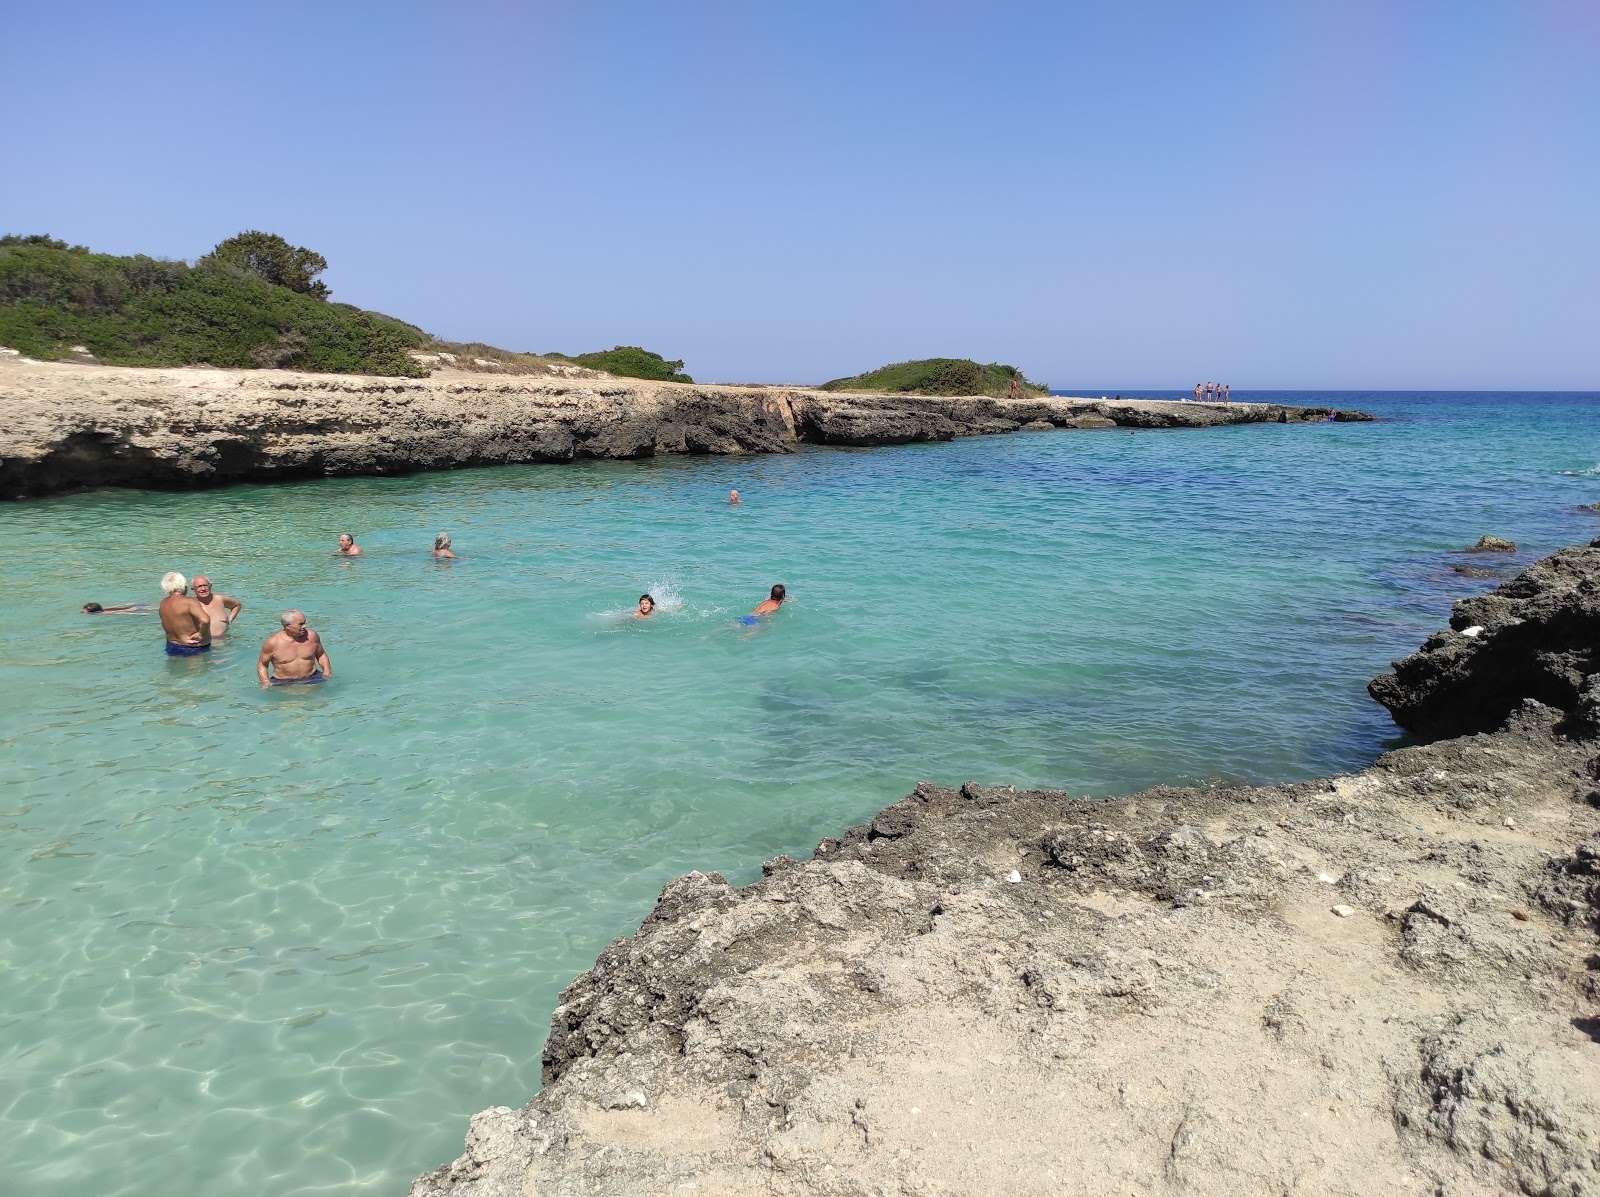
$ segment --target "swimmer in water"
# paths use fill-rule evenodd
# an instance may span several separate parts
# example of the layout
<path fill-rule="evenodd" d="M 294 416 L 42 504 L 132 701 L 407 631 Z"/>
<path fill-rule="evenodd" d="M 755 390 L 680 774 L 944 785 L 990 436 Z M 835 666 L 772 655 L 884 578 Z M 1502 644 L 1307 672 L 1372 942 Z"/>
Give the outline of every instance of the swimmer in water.
<path fill-rule="evenodd" d="M 749 615 L 753 618 L 765 616 L 777 611 L 786 599 L 786 587 L 782 584 L 776 584 L 771 589 L 769 598 L 758 604 Z"/>
<path fill-rule="evenodd" d="M 147 614 L 155 608 L 150 604 L 121 604 L 105 605 L 95 602 L 88 602 L 82 608 L 80 613 L 89 614 L 121 615 L 134 614 Z"/>
<path fill-rule="evenodd" d="M 727 502 L 731 505 L 737 505 L 742 504 L 738 489 L 731 489 Z"/>
<path fill-rule="evenodd" d="M 338 555 L 350 557 L 360 555 L 362 550 L 356 544 L 352 534 L 343 531 L 338 538 Z"/>
<path fill-rule="evenodd" d="M 270 636 L 264 642 L 257 663 L 257 674 L 262 688 L 294 684 L 317 684 L 332 677 L 331 662 L 318 633 L 306 625 L 305 615 L 295 608 L 282 612 L 280 619 L 283 630 Z"/>
<path fill-rule="evenodd" d="M 448 533 L 442 531 L 436 535 L 432 556 L 436 559 L 454 559 L 455 555 L 451 550 L 451 539 Z"/>
<path fill-rule="evenodd" d="M 647 593 L 640 596 L 637 609 L 633 614 L 635 618 L 648 618 L 653 614 L 656 604 L 652 596 Z"/>
<path fill-rule="evenodd" d="M 161 588 L 165 596 L 157 609 L 166 638 L 165 652 L 171 656 L 191 656 L 208 652 L 211 647 L 211 621 L 206 609 L 195 599 L 188 594 L 188 582 L 182 574 L 172 570 L 161 578 Z"/>

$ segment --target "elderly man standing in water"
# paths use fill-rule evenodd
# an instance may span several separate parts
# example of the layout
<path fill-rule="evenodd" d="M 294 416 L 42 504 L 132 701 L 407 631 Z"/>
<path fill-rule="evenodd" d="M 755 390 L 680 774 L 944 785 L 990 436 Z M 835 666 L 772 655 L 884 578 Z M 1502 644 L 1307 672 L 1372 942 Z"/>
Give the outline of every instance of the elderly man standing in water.
<path fill-rule="evenodd" d="M 182 574 L 176 571 L 170 571 L 162 577 L 160 585 L 164 596 L 157 610 L 166 638 L 165 652 L 171 656 L 191 656 L 209 652 L 211 645 L 211 622 L 206 609 L 194 598 L 188 595 L 188 582 Z"/>
<path fill-rule="evenodd" d="M 304 613 L 294 608 L 283 612 L 281 616 L 282 630 L 268 637 L 262 646 L 257 665 L 258 678 L 262 687 L 296 684 L 317 684 L 332 676 L 331 663 L 318 633 L 307 626 Z"/>
<path fill-rule="evenodd" d="M 195 575 L 192 581 L 195 599 L 206 611 L 212 638 L 225 635 L 233 621 L 242 609 L 242 603 L 235 597 L 215 592 L 209 579 L 204 575 Z"/>

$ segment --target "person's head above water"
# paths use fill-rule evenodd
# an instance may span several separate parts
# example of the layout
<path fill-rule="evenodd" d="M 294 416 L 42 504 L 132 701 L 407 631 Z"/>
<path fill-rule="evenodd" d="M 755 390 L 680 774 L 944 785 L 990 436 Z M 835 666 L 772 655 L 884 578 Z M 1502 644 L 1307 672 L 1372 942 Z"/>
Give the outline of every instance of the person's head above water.
<path fill-rule="evenodd" d="M 340 532 L 338 539 L 338 543 L 341 551 L 347 551 L 355 546 L 353 535 L 348 532 Z"/>
<path fill-rule="evenodd" d="M 770 595 L 770 600 L 781 604 L 786 599 L 786 587 L 782 584 L 776 584 L 771 588 Z"/>
<path fill-rule="evenodd" d="M 452 544 L 450 535 L 446 532 L 441 532 L 436 535 L 434 546 L 434 551 L 449 550 Z"/>
<path fill-rule="evenodd" d="M 160 586 L 164 595 L 184 594 L 188 589 L 188 582 L 180 572 L 170 571 L 161 577 Z"/>
<path fill-rule="evenodd" d="M 101 613 L 104 609 L 101 603 L 95 602 L 88 602 L 82 608 L 82 613 L 89 614 Z"/>
<path fill-rule="evenodd" d="M 205 594 L 209 593 L 212 589 L 210 581 L 205 575 L 196 575 L 192 578 L 191 583 L 197 596 L 203 598 Z"/>
<path fill-rule="evenodd" d="M 728 502 L 730 503 L 737 504 L 741 502 L 739 491 L 733 488 L 730 492 Z"/>
<path fill-rule="evenodd" d="M 647 593 L 640 596 L 638 603 L 638 610 L 640 614 L 647 615 L 652 613 L 656 605 L 654 597 Z"/>
<path fill-rule="evenodd" d="M 306 619 L 305 614 L 297 609 L 287 609 L 280 614 L 280 622 L 283 628 L 292 636 L 297 638 L 305 632 Z"/>

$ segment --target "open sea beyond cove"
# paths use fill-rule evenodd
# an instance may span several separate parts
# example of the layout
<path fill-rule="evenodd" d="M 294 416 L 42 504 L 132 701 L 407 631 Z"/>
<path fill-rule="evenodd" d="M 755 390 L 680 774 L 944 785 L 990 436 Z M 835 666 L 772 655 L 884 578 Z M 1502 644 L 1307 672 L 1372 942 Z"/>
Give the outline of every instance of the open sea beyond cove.
<path fill-rule="evenodd" d="M 458 1155 L 471 1112 L 524 1102 L 539 1084 L 540 1052 L 558 990 L 614 937 L 632 932 L 667 879 L 696 868 L 747 882 L 776 854 L 801 855 L 927 780 L 1009 782 L 1098 798 L 1161 783 L 1290 781 L 1364 766 L 1397 736 L 1364 684 L 1445 622 L 1451 600 L 1495 584 L 1451 572 L 1452 563 L 1513 570 L 1558 547 L 1600 535 L 1600 444 L 1600 394 L 1305 393 L 1236 397 L 1365 409 L 1385 421 L 1184 431 L 1030 433 L 872 450 L 807 449 L 787 457 L 596 463 L 253 486 L 190 494 L 111 491 L 0 507 L 11 574 L 0 604 L 0 1130 L 7 1190 L 42 1195 L 403 1193 L 412 1176 Z M 83 602 L 156 602 L 160 574 L 203 572 L 246 607 L 230 638 L 206 658 L 167 659 L 155 617 L 80 616 Z M 255 652 L 287 606 L 302 608 L 328 645 L 336 676 L 325 687 L 260 691 Z M 737 623 L 778 581 L 795 601 L 759 627 Z M 1458 553 L 1486 532 L 1518 542 L 1512 557 Z M 435 563 L 426 553 L 437 530 L 450 531 L 461 560 Z M 347 528 L 366 552 L 353 561 L 330 555 Z M 648 623 L 627 616 L 645 590 L 661 602 Z"/>

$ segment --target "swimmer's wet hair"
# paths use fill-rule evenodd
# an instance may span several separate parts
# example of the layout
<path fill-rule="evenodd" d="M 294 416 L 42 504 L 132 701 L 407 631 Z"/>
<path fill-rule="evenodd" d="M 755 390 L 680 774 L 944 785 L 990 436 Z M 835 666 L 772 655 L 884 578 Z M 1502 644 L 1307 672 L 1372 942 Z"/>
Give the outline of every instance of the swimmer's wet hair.
<path fill-rule="evenodd" d="M 640 604 L 648 600 L 651 603 L 652 607 L 656 605 L 656 601 L 651 594 L 646 593 L 641 595 L 639 599 Z"/>
<path fill-rule="evenodd" d="M 186 592 L 188 588 L 188 583 L 184 575 L 176 571 L 169 571 L 161 577 L 160 586 L 164 595 L 171 595 Z"/>
<path fill-rule="evenodd" d="M 783 602 L 786 597 L 786 587 L 782 584 L 776 584 L 771 588 L 770 597 L 772 601 Z"/>
<path fill-rule="evenodd" d="M 435 538 L 434 551 L 451 548 L 451 538 L 447 532 L 439 532 Z"/>
<path fill-rule="evenodd" d="M 91 614 L 103 612 L 103 605 L 97 602 L 89 602 L 84 605 L 82 612 Z"/>
<path fill-rule="evenodd" d="M 303 621 L 305 618 L 304 613 L 296 609 L 287 609 L 282 612 L 280 616 L 280 623 L 285 629 L 297 618 Z"/>
<path fill-rule="evenodd" d="M 349 538 L 352 544 L 355 544 L 355 539 L 352 533 L 344 531 L 339 534 L 339 538 Z"/>

